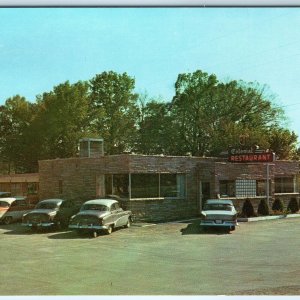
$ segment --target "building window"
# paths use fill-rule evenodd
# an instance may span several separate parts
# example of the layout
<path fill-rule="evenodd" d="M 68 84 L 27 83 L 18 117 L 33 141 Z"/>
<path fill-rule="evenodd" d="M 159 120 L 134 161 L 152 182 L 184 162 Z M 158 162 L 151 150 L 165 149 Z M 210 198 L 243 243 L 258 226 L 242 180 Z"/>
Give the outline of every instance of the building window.
<path fill-rule="evenodd" d="M 22 183 L 11 183 L 11 194 L 14 196 L 23 195 Z"/>
<path fill-rule="evenodd" d="M 267 181 L 265 180 L 257 180 L 256 183 L 256 196 L 266 196 L 267 194 Z M 269 179 L 269 196 L 271 193 L 271 182 Z"/>
<path fill-rule="evenodd" d="M 38 194 L 38 183 L 34 182 L 29 182 L 27 185 L 27 194 Z"/>
<path fill-rule="evenodd" d="M 122 198 L 128 198 L 129 196 L 129 174 L 114 174 L 112 175 L 105 175 L 105 194 L 108 195 L 116 195 Z"/>
<path fill-rule="evenodd" d="M 158 198 L 159 196 L 159 178 L 158 174 L 132 174 L 131 177 L 131 198 Z"/>
<path fill-rule="evenodd" d="M 256 195 L 256 180 L 244 180 L 238 179 L 240 180 L 236 180 L 236 197 L 255 197 Z"/>
<path fill-rule="evenodd" d="M 181 174 L 160 174 L 160 193 L 159 197 L 172 198 L 181 198 L 185 197 L 185 183 L 186 183 L 185 179 L 185 175 Z"/>
<path fill-rule="evenodd" d="M 231 180 L 223 180 L 219 182 L 220 186 L 220 193 L 221 197 L 225 197 L 227 196 L 231 197 L 235 196 L 235 181 Z"/>
<path fill-rule="evenodd" d="M 294 185 L 295 187 L 294 178 L 295 177 L 275 177 L 275 193 L 291 193 L 295 192 Z"/>
<path fill-rule="evenodd" d="M 106 194 L 113 194 L 125 198 L 139 199 L 148 198 L 184 198 L 186 190 L 186 178 L 185 174 L 168 174 L 165 173 L 161 174 L 121 174 L 105 175 L 105 190 Z"/>

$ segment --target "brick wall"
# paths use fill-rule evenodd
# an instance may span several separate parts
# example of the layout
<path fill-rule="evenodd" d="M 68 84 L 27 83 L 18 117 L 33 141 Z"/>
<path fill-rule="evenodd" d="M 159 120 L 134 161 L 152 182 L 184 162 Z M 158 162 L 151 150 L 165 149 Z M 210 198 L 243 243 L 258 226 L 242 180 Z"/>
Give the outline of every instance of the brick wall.
<path fill-rule="evenodd" d="M 96 158 L 73 158 L 67 159 L 45 160 L 39 162 L 40 176 L 40 198 L 43 199 L 57 197 L 76 200 L 82 202 L 96 197 L 96 186 L 97 178 L 104 174 L 155 173 L 165 172 L 172 173 L 182 173 L 186 174 L 186 185 L 187 195 L 186 199 L 136 200 L 122 201 L 122 205 L 133 211 L 135 217 L 145 220 L 171 220 L 193 216 L 199 213 L 197 174 L 197 165 L 201 158 L 187 157 L 176 157 L 133 155 L 115 155 Z"/>
<path fill-rule="evenodd" d="M 126 154 L 120 155 L 107 156 L 96 158 L 76 158 L 39 161 L 40 199 L 58 197 L 77 200 L 82 202 L 96 197 L 98 189 L 105 193 L 103 185 L 103 174 L 153 173 L 182 173 L 186 174 L 186 189 L 187 195 L 186 199 L 124 200 L 121 204 L 128 209 L 132 210 L 137 219 L 152 221 L 171 220 L 192 217 L 199 214 L 199 182 L 210 182 L 211 198 L 215 198 L 219 191 L 219 180 L 253 179 L 258 180 L 265 180 L 267 176 L 266 164 L 245 164 L 231 163 L 210 158 L 184 157 L 159 156 L 133 155 Z M 274 199 L 274 180 L 275 176 L 285 176 L 299 174 L 299 162 L 277 161 L 270 165 L 271 193 L 270 208 Z M 237 209 L 241 211 L 245 199 L 234 199 Z M 261 198 L 253 198 L 252 202 L 256 211 Z M 289 197 L 283 197 L 286 204 L 289 202 Z M 102 186 L 103 187 L 97 188 L 97 184 Z"/>

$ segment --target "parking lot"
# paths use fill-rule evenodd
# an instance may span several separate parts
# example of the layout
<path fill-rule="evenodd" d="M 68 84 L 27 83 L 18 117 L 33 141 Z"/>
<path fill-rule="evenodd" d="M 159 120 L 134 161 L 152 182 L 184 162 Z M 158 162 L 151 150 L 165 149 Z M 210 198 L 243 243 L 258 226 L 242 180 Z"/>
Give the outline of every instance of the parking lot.
<path fill-rule="evenodd" d="M 102 235 L 97 238 L 86 236 L 78 236 L 75 232 L 67 231 L 34 233 L 18 224 L 0 225 L 1 261 L 1 296 L 10 295 L 263 295 L 300 295 L 300 262 L 299 258 L 300 241 L 299 237 L 300 219 L 282 219 L 280 220 L 243 223 L 233 232 L 229 234 L 220 230 L 203 232 L 199 228 L 198 221 L 189 221 L 178 223 L 157 224 L 143 227 L 143 224 L 137 224 L 128 229 L 120 229 L 109 235 Z"/>

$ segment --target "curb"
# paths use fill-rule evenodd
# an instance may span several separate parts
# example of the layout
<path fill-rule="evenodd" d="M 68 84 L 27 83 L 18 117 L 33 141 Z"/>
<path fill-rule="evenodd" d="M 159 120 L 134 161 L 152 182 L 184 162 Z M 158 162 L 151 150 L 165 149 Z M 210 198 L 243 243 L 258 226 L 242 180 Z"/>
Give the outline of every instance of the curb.
<path fill-rule="evenodd" d="M 274 220 L 278 219 L 295 218 L 300 218 L 300 214 L 289 214 L 287 215 L 269 216 L 256 217 L 248 218 L 238 218 L 238 222 L 253 222 L 257 221 Z"/>

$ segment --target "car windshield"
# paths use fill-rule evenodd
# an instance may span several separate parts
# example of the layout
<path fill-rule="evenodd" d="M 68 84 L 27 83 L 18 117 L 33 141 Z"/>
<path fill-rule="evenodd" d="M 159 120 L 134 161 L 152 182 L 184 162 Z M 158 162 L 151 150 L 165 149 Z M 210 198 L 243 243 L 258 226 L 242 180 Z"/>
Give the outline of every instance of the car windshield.
<path fill-rule="evenodd" d="M 108 211 L 108 207 L 104 205 L 98 204 L 84 204 L 81 209 L 82 210 L 91 210 L 104 211 Z"/>
<path fill-rule="evenodd" d="M 228 204 L 207 204 L 204 206 L 204 210 L 222 210 L 231 211 L 232 209 L 232 205 Z"/>
<path fill-rule="evenodd" d="M 36 205 L 36 209 L 54 209 L 58 207 L 59 206 L 58 203 L 54 202 L 40 202 L 42 203 L 39 203 Z"/>

